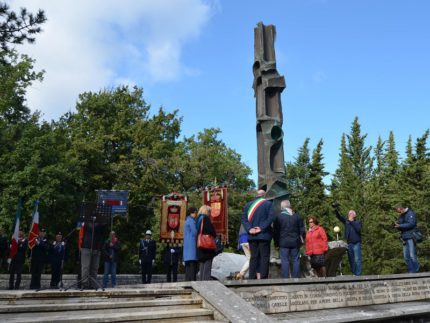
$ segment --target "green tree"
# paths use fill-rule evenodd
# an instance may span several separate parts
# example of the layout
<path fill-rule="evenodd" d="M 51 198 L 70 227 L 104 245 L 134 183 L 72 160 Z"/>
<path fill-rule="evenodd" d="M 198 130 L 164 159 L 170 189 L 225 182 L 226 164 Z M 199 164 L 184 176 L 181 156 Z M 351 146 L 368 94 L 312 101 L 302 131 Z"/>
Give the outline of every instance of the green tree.
<path fill-rule="evenodd" d="M 23 44 L 24 42 L 33 43 L 36 41 L 34 36 L 42 31 L 41 26 L 47 19 L 43 10 L 38 10 L 36 14 L 30 13 L 25 8 L 21 8 L 19 13 L 12 11 L 6 3 L 2 1 L 0 4 L 0 46 L 3 51 L 10 51 L 10 44 Z"/>

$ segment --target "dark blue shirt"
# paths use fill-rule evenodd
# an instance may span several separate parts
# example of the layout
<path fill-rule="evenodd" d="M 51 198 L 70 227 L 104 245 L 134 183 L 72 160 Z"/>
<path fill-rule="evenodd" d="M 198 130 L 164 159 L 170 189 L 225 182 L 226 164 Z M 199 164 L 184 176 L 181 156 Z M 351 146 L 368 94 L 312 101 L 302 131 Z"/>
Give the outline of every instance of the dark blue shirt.
<path fill-rule="evenodd" d="M 356 243 L 361 242 L 361 236 L 362 222 L 358 220 L 355 220 L 351 221 L 346 218 L 348 217 L 341 216 L 338 210 L 336 209 L 335 208 L 336 217 L 344 224 L 345 228 L 344 236 L 348 244 L 349 243 Z"/>

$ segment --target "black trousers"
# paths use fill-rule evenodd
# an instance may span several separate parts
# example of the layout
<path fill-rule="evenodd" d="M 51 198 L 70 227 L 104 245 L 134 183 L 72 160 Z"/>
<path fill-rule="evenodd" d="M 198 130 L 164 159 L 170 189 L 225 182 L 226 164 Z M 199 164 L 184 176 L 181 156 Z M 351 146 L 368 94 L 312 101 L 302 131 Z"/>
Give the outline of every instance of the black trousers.
<path fill-rule="evenodd" d="M 270 241 L 262 240 L 251 240 L 247 242 L 249 242 L 250 252 L 251 254 L 249 270 L 249 279 L 256 279 L 256 273 L 259 272 L 262 280 L 268 278 L 269 267 L 270 255 Z"/>
<path fill-rule="evenodd" d="M 143 263 L 141 264 L 142 276 L 142 283 L 145 284 L 149 284 L 151 283 L 152 273 L 152 262 L 148 262 L 150 263 Z"/>
<path fill-rule="evenodd" d="M 51 273 L 51 278 L 50 287 L 58 287 L 59 282 L 60 284 L 61 276 L 61 262 L 59 263 L 52 263 L 51 267 L 52 275 Z"/>
<path fill-rule="evenodd" d="M 178 264 L 173 264 L 171 265 L 166 265 L 166 276 L 167 282 L 177 282 L 178 266 Z M 172 277 L 173 275 L 173 279 L 172 281 Z"/>
<path fill-rule="evenodd" d="M 21 281 L 21 276 L 23 269 L 23 263 L 19 263 L 15 262 L 14 261 L 13 259 L 11 265 L 10 263 L 10 268 L 9 273 L 10 271 L 9 284 L 9 289 L 13 290 L 14 289 L 19 289 Z M 15 281 L 15 274 L 17 275 Z"/>
<path fill-rule="evenodd" d="M 30 289 L 40 289 L 41 287 L 41 276 L 43 272 L 44 267 L 44 263 L 43 262 L 33 261 L 31 263 L 31 276 Z"/>
<path fill-rule="evenodd" d="M 197 270 L 198 262 L 196 261 L 186 261 L 185 264 L 185 281 L 196 281 Z"/>

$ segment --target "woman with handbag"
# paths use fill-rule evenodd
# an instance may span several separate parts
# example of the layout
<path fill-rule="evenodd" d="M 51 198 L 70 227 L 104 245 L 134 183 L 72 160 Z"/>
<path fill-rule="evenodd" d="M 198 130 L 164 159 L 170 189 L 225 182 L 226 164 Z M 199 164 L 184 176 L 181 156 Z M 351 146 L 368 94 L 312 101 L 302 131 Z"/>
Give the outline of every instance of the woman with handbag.
<path fill-rule="evenodd" d="M 326 277 L 325 254 L 328 250 L 328 240 L 325 231 L 322 227 L 318 225 L 319 223 L 315 216 L 310 216 L 308 219 L 309 229 L 306 235 L 306 255 L 311 257 L 310 262 L 312 267 L 316 272 L 318 277 Z"/>
<path fill-rule="evenodd" d="M 199 210 L 198 214 L 199 214 L 197 221 L 197 230 L 198 234 L 197 239 L 197 258 L 200 265 L 200 269 L 199 280 L 211 280 L 211 275 L 212 261 L 216 254 L 216 243 L 215 245 L 216 232 L 211 222 L 210 217 L 210 207 L 204 204 Z"/>

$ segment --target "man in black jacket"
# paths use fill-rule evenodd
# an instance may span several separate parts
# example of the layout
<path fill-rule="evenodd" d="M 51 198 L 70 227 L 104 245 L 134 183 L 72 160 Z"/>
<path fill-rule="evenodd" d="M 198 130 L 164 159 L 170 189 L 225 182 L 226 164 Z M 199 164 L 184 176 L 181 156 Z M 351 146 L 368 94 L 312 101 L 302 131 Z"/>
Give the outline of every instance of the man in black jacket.
<path fill-rule="evenodd" d="M 304 239 L 305 231 L 303 219 L 293 211 L 289 200 L 283 200 L 281 203 L 281 212 L 275 215 L 274 228 L 274 239 L 275 247 L 280 247 L 281 267 L 281 274 L 283 278 L 290 278 L 290 256 L 292 261 L 292 271 L 291 278 L 300 278 L 300 263 L 299 250 L 301 243 Z"/>
<path fill-rule="evenodd" d="M 404 259 L 406 263 L 407 267 L 409 273 L 415 273 L 419 271 L 419 262 L 417 257 L 416 244 L 413 233 L 417 228 L 417 217 L 415 213 L 412 209 L 401 203 L 397 203 L 394 207 L 400 216 L 399 217 L 394 226 L 401 232 L 401 239 L 403 243 L 403 251 Z"/>
<path fill-rule="evenodd" d="M 51 247 L 50 253 L 51 271 L 51 278 L 50 287 L 55 288 L 62 287 L 62 274 L 65 258 L 66 260 L 66 245 L 63 239 L 62 233 L 58 232 L 53 243 Z"/>
<path fill-rule="evenodd" d="M 49 247 L 48 242 L 46 238 L 46 233 L 45 229 L 41 229 L 38 234 L 38 236 L 35 240 L 35 243 L 33 247 L 30 251 L 30 257 L 31 259 L 30 264 L 31 280 L 30 285 L 30 289 L 36 289 L 36 290 L 41 288 L 41 276 L 43 272 L 46 263 L 47 263 Z"/>

